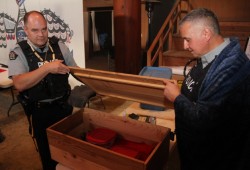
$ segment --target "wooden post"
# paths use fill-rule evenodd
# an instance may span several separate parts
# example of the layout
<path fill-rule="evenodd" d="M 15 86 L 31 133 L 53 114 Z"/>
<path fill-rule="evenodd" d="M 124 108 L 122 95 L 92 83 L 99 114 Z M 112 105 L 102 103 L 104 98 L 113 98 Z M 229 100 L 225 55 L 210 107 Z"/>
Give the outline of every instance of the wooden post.
<path fill-rule="evenodd" d="M 114 0 L 114 26 L 115 48 L 115 71 L 120 72 L 132 74 L 138 74 L 141 69 L 141 0 Z"/>

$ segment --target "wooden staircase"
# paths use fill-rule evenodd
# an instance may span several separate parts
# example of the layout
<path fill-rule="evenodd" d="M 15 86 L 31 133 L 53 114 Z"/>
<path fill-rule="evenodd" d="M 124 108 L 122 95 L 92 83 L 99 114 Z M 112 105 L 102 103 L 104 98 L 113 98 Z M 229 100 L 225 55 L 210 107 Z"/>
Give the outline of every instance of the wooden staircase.
<path fill-rule="evenodd" d="M 184 66 L 187 62 L 193 58 L 194 58 L 192 54 L 188 51 L 184 49 L 183 39 L 176 34 L 174 34 L 173 37 L 171 49 L 167 50 L 168 51 L 163 52 L 162 66 Z"/>
<path fill-rule="evenodd" d="M 184 50 L 183 45 L 183 39 L 179 37 L 177 32 L 178 28 L 178 23 L 182 17 L 188 13 L 192 9 L 199 7 L 203 7 L 208 8 L 212 10 L 217 14 L 220 24 L 221 32 L 224 37 L 237 37 L 239 38 L 242 49 L 244 49 L 246 44 L 247 39 L 250 35 L 250 14 L 248 11 L 250 8 L 250 3 L 248 3 L 248 0 L 241 0 L 241 4 L 236 0 L 231 0 L 230 3 L 226 0 L 221 0 L 219 6 L 217 0 L 209 0 L 211 1 L 203 0 L 176 0 L 176 3 L 174 4 L 172 9 L 152 43 L 147 52 L 147 66 L 184 66 L 189 60 L 193 58 L 192 54 L 188 51 Z M 227 10 L 222 10 L 220 5 L 227 5 Z M 233 9 L 235 14 L 232 15 L 232 11 L 228 11 Z"/>

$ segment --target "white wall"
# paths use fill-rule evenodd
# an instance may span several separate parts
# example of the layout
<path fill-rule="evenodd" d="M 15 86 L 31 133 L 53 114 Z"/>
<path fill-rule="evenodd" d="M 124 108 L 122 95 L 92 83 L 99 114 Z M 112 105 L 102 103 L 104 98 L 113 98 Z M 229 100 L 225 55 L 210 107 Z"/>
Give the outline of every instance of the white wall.
<path fill-rule="evenodd" d="M 62 20 L 66 27 L 73 33 L 69 42 L 65 42 L 69 48 L 73 53 L 74 58 L 78 65 L 79 66 L 85 68 L 85 57 L 84 38 L 83 7 L 82 0 L 35 0 L 37 1 L 31 0 L 16 0 L 20 2 L 23 2 L 21 8 L 25 7 L 26 11 L 27 12 L 32 10 L 36 10 L 40 11 L 49 10 L 51 11 Z M 0 3 L 0 63 L 7 64 L 8 62 L 8 56 L 10 49 L 14 46 L 17 41 L 15 33 L 17 32 L 12 30 L 15 37 L 14 39 L 6 39 L 7 36 L 5 28 L 9 27 L 13 27 L 15 23 L 10 21 L 12 20 L 7 17 L 11 17 L 17 23 L 19 7 L 15 0 L 1 0 Z"/>

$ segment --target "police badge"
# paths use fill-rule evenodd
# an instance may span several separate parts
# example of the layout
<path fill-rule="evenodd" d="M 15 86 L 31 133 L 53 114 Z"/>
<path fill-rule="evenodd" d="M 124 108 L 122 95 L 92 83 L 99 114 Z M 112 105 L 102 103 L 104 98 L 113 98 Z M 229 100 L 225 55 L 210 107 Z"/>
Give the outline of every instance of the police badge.
<path fill-rule="evenodd" d="M 9 59 L 11 60 L 15 60 L 16 59 L 18 55 L 13 51 L 12 50 L 9 54 Z"/>

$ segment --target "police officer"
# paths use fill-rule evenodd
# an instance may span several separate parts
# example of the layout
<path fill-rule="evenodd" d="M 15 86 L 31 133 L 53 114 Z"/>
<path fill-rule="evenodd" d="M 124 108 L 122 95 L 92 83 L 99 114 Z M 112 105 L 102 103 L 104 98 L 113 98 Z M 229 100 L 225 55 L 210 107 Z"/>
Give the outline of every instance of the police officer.
<path fill-rule="evenodd" d="M 77 66 L 67 46 L 56 38 L 55 37 L 49 38 L 48 33 L 47 23 L 43 15 L 37 11 L 30 11 L 24 15 L 24 30 L 28 39 L 17 43 L 13 50 L 11 50 L 9 57 L 9 76 L 12 77 L 15 88 L 19 91 L 24 108 L 27 115 L 31 115 L 31 122 L 34 136 L 42 162 L 43 169 L 46 170 L 55 169 L 56 162 L 51 159 L 46 132 L 46 128 L 72 113 L 72 107 L 67 102 L 70 91 L 70 86 L 68 82 L 69 70 L 68 66 Z"/>

